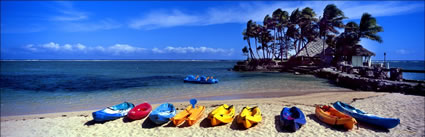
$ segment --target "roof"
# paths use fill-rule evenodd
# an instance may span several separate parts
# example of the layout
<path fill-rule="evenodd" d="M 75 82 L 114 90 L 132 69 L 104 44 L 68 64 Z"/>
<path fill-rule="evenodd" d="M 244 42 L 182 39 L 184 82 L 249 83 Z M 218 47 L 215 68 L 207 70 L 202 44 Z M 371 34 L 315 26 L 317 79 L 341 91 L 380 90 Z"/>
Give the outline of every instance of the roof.
<path fill-rule="evenodd" d="M 343 55 L 348 56 L 375 56 L 375 53 L 372 52 L 364 48 L 360 45 L 355 45 L 351 50 L 347 50 L 343 51 Z"/>
<path fill-rule="evenodd" d="M 323 43 L 322 39 L 318 38 L 314 39 L 316 40 L 310 42 L 299 51 L 296 55 L 296 56 L 311 57 L 317 57 L 321 56 L 322 51 L 323 51 L 323 46 L 321 45 L 325 44 L 325 47 L 324 47 L 326 50 L 328 46 L 325 41 L 325 43 Z"/>

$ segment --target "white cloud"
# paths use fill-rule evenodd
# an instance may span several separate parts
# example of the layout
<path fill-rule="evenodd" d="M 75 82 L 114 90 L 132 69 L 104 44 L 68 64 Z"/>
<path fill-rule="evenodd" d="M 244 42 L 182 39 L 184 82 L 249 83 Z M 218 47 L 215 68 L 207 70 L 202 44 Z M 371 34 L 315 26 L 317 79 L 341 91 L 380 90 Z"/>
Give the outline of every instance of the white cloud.
<path fill-rule="evenodd" d="M 131 53 L 139 53 L 144 51 L 147 49 L 131 46 L 132 45 L 122 44 L 116 44 L 108 47 L 98 46 L 93 47 L 84 45 L 79 43 L 74 45 L 68 44 L 60 45 L 56 43 L 52 42 L 45 44 L 43 44 L 36 46 L 34 44 L 30 44 L 26 46 L 24 46 L 24 49 L 33 52 L 52 51 L 59 52 L 88 53 L 89 52 L 99 52 L 109 54 L 117 55 Z"/>
<path fill-rule="evenodd" d="M 52 52 L 52 51 L 56 52 L 71 53 L 91 53 L 95 52 L 98 53 L 102 53 L 116 55 L 122 55 L 139 53 L 143 53 L 166 54 L 171 53 L 180 54 L 184 54 L 195 53 L 193 54 L 201 53 L 220 54 L 229 56 L 233 54 L 234 49 L 212 48 L 203 46 L 201 47 L 190 47 L 192 46 L 184 47 L 175 47 L 169 46 L 161 49 L 159 48 L 155 48 L 149 49 L 133 46 L 126 44 L 116 44 L 108 47 L 102 46 L 87 46 L 79 43 L 74 45 L 70 44 L 61 45 L 57 43 L 51 42 L 49 43 L 39 45 L 29 44 L 23 47 L 25 49 L 32 52 Z"/>
<path fill-rule="evenodd" d="M 30 44 L 24 47 L 24 48 L 33 52 L 36 52 L 37 51 L 37 47 L 36 49 L 33 44 Z"/>
<path fill-rule="evenodd" d="M 337 1 L 314 1 L 292 2 L 285 1 L 283 2 L 244 2 L 236 6 L 221 8 L 209 8 L 204 11 L 190 13 L 188 12 L 184 12 L 178 9 L 153 11 L 149 12 L 143 17 L 135 19 L 130 22 L 129 27 L 137 29 L 152 29 L 179 26 L 188 26 L 205 25 L 229 23 L 245 23 L 251 19 L 257 22 L 261 22 L 268 13 L 270 16 L 275 9 L 280 8 L 290 13 L 297 8 L 303 9 L 303 8 L 308 7 L 312 8 L 316 12 L 317 16 L 321 16 L 326 5 L 330 4 L 334 4 L 344 12 L 346 16 L 352 19 L 359 19 L 364 12 L 367 12 L 371 14 L 375 17 L 384 16 L 389 16 L 402 14 L 416 11 L 423 10 L 424 4 L 422 3 L 400 2 L 396 1 L 374 2 Z"/>
<path fill-rule="evenodd" d="M 116 44 L 107 48 L 107 51 L 111 52 L 115 55 L 119 55 L 123 53 L 132 53 L 145 51 L 147 49 L 135 47 L 125 44 Z"/>
<path fill-rule="evenodd" d="M 194 53 L 217 53 L 222 54 L 229 55 L 233 54 L 234 49 L 227 49 L 215 48 L 203 47 L 205 46 L 199 47 L 190 47 L 192 46 L 184 47 L 175 47 L 169 46 L 167 47 L 162 49 L 154 48 L 152 49 L 153 53 L 161 53 L 159 54 L 166 53 L 175 53 L 179 54 Z"/>
<path fill-rule="evenodd" d="M 60 6 L 56 7 L 56 8 L 59 13 L 60 11 L 60 15 L 55 16 L 51 17 L 51 20 L 58 21 L 77 21 L 81 20 L 88 19 L 88 13 L 77 10 L 71 2 L 61 1 L 59 2 L 55 2 Z"/>
<path fill-rule="evenodd" d="M 59 44 L 53 42 L 49 42 L 51 43 L 43 44 L 42 47 L 48 49 L 58 50 L 62 47 L 59 46 Z"/>
<path fill-rule="evenodd" d="M 405 55 L 410 53 L 410 52 L 404 49 L 398 49 L 400 50 L 396 50 L 397 55 L 398 54 Z"/>
<path fill-rule="evenodd" d="M 144 27 L 150 29 L 160 27 L 169 27 L 186 25 L 190 25 L 196 23 L 200 21 L 198 16 L 186 14 L 178 10 L 171 10 L 173 11 L 166 12 L 162 11 L 149 13 L 147 16 L 141 19 L 135 20 L 132 21 L 129 26 L 132 28 L 140 28 Z"/>

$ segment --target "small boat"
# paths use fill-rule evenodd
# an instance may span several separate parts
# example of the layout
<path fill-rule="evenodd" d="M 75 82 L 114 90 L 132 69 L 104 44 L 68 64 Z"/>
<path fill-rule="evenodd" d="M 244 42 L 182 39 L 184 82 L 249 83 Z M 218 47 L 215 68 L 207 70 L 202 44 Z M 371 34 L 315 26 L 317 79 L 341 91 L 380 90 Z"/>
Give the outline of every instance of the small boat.
<path fill-rule="evenodd" d="M 163 124 L 167 122 L 173 117 L 176 115 L 176 110 L 174 106 L 172 104 L 168 103 L 164 103 L 159 106 L 152 111 L 149 117 L 150 120 L 156 124 L 161 125 L 159 124 Z"/>
<path fill-rule="evenodd" d="M 357 121 L 352 117 L 341 112 L 340 112 L 332 107 L 331 106 L 325 105 L 321 107 L 317 105 L 316 104 L 316 108 L 315 113 L 318 118 L 319 119 L 324 122 L 331 125 L 342 125 L 347 129 L 353 129 L 354 125 L 357 124 Z"/>
<path fill-rule="evenodd" d="M 260 110 L 258 106 L 252 107 L 253 108 L 247 106 L 246 108 L 245 106 L 237 117 L 237 121 L 235 121 L 239 124 L 242 124 L 245 128 L 249 128 L 252 127 L 253 124 L 259 123 L 262 119 L 262 115 Z"/>
<path fill-rule="evenodd" d="M 201 77 L 197 76 L 196 77 L 192 75 L 188 75 L 184 80 L 184 82 L 192 83 L 207 84 L 214 84 L 219 82 L 219 80 L 214 78 L 215 77 L 210 76 L 212 77 L 208 77 L 202 76 Z"/>
<path fill-rule="evenodd" d="M 305 124 L 306 124 L 306 121 L 304 113 L 298 108 L 294 106 L 290 108 L 286 107 L 283 108 L 280 115 L 280 123 L 283 128 L 288 130 L 294 132 L 298 130 Z"/>
<path fill-rule="evenodd" d="M 210 113 L 209 112 L 208 118 L 211 122 L 211 125 L 214 126 L 215 126 L 221 123 L 225 123 L 226 124 L 232 122 L 235 116 L 235 110 L 233 105 L 229 106 L 227 104 L 223 104 L 215 109 Z"/>
<path fill-rule="evenodd" d="M 134 104 L 126 102 L 119 104 L 114 106 L 108 107 L 104 109 L 94 112 L 92 114 L 94 121 L 100 122 L 102 121 L 106 121 L 116 119 L 127 115 L 129 111 L 133 108 L 134 108 Z"/>
<path fill-rule="evenodd" d="M 137 105 L 137 106 L 130 110 L 130 111 L 127 116 L 129 119 L 136 120 L 142 119 L 146 117 L 152 110 L 152 108 L 150 104 L 148 103 L 144 103 Z"/>
<path fill-rule="evenodd" d="M 333 104 L 334 108 L 355 118 L 356 120 L 367 123 L 377 126 L 386 128 L 388 129 L 396 127 L 400 122 L 400 119 L 396 118 L 385 118 L 370 114 L 359 109 L 357 109 L 345 103 L 338 101 Z"/>
<path fill-rule="evenodd" d="M 172 118 L 171 119 L 172 122 L 173 120 L 173 124 L 177 126 L 186 121 L 189 125 L 190 126 L 197 122 L 202 115 L 205 110 L 205 106 L 196 106 L 194 109 L 192 106 L 188 106 L 186 109 L 181 112 L 177 114 Z"/>

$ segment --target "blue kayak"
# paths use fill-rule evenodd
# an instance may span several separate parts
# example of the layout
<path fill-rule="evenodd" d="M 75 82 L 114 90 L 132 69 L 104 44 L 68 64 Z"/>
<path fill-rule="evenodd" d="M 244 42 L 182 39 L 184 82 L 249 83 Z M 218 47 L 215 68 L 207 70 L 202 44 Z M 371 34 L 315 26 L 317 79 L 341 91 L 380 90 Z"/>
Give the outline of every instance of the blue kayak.
<path fill-rule="evenodd" d="M 388 129 L 396 127 L 400 122 L 400 119 L 396 118 L 385 118 L 370 114 L 359 109 L 357 109 L 345 103 L 343 103 L 339 101 L 338 101 L 333 104 L 333 105 L 335 109 L 351 116 L 355 118 L 356 120 L 367 123 L 377 126 L 386 128 Z"/>
<path fill-rule="evenodd" d="M 92 114 L 94 120 L 99 122 L 103 121 L 106 121 L 116 119 L 127 115 L 129 111 L 133 108 L 134 108 L 134 104 L 126 102 L 119 104 L 114 106 L 108 107 L 104 109 L 94 112 Z"/>
<path fill-rule="evenodd" d="M 184 82 L 192 83 L 207 84 L 214 84 L 219 82 L 219 80 L 212 77 L 213 76 L 209 77 L 201 76 L 202 77 L 196 76 L 196 77 L 192 75 L 188 75 L 184 80 Z"/>
<path fill-rule="evenodd" d="M 283 128 L 290 131 L 294 132 L 298 130 L 302 127 L 302 125 L 306 124 L 306 121 L 304 113 L 298 108 L 294 106 L 295 107 L 290 108 L 284 107 L 281 112 L 280 117 L 280 123 Z"/>
<path fill-rule="evenodd" d="M 152 111 L 149 117 L 150 120 L 159 125 L 167 122 L 173 117 L 176 115 L 176 110 L 173 104 L 168 103 L 164 103 L 159 106 Z"/>

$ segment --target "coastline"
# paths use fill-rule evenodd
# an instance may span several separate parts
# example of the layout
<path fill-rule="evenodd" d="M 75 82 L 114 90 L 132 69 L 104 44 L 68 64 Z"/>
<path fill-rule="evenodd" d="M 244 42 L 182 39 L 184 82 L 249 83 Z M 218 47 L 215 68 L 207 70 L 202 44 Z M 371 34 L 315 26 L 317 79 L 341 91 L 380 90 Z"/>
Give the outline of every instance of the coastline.
<path fill-rule="evenodd" d="M 105 136 L 168 136 L 173 132 L 173 136 L 238 136 L 242 135 L 247 136 L 316 136 L 314 135 L 338 136 L 423 136 L 425 131 L 424 122 L 424 97 L 391 93 L 365 92 L 357 91 L 355 92 L 324 92 L 282 97 L 267 98 L 243 99 L 219 100 L 198 100 L 199 104 L 207 107 L 206 111 L 199 121 L 194 125 L 190 127 L 185 126 L 175 127 L 171 124 L 166 124 L 156 127 L 150 127 L 148 123 L 144 119 L 130 122 L 126 121 L 122 118 L 104 123 L 89 123 L 92 119 L 91 112 L 96 110 L 40 114 L 12 116 L 1 116 L 1 132 L 2 136 Z M 401 119 L 401 124 L 394 128 L 389 130 L 385 130 L 361 124 L 359 128 L 352 131 L 346 131 L 321 123 L 314 115 L 314 105 L 319 104 L 329 104 L 339 100 L 342 101 L 374 114 L 385 117 L 397 117 Z M 209 127 L 206 118 L 207 114 L 218 105 L 224 103 L 231 104 L 236 106 L 236 113 L 239 113 L 241 108 L 248 105 L 251 106 L 255 105 L 261 108 L 263 115 L 263 121 L 252 128 L 245 130 L 240 129 L 235 122 L 220 126 L 213 127 Z M 283 132 L 278 127 L 276 119 L 283 107 L 289 107 L 295 105 L 300 108 L 305 113 L 307 120 L 307 124 L 298 131 L 294 133 Z M 183 102 L 169 102 L 175 104 L 178 113 L 189 104 L 187 100 Z M 153 108 L 160 104 L 152 104 Z"/>
<path fill-rule="evenodd" d="M 251 91 L 246 91 L 243 93 L 218 93 L 196 94 L 191 94 L 194 96 L 187 96 L 163 97 L 155 99 L 148 101 L 141 99 L 125 100 L 128 102 L 136 104 L 134 105 L 140 104 L 144 102 L 148 102 L 152 104 L 160 104 L 166 102 L 184 102 L 192 98 L 195 98 L 199 100 L 206 101 L 222 101 L 242 99 L 255 99 L 274 98 L 306 95 L 311 94 L 325 92 L 358 92 L 350 89 L 333 89 L 311 90 L 305 90 L 289 91 L 278 89 L 266 89 L 261 92 Z M 68 108 L 64 111 L 63 109 L 50 111 L 46 112 L 37 112 L 25 114 L 4 114 L 1 116 L 17 116 L 34 115 L 38 115 L 58 113 L 68 113 L 77 112 L 94 111 L 93 106 L 88 106 L 84 104 L 78 106 L 76 105 L 72 107 Z M 121 103 L 123 103 L 118 101 L 111 101 L 106 104 L 100 106 L 96 104 L 97 109 L 101 109 L 105 107 L 110 106 Z"/>

